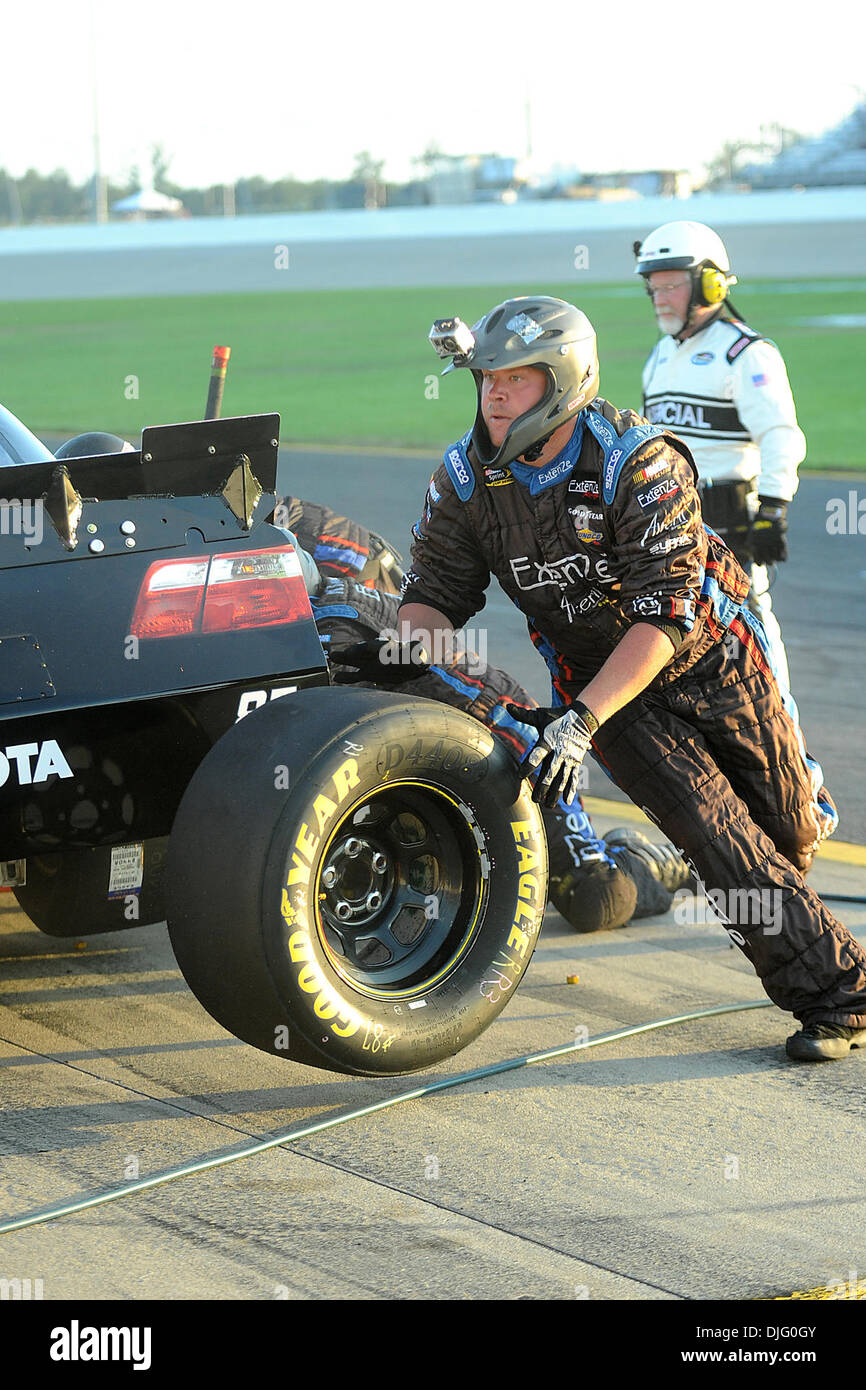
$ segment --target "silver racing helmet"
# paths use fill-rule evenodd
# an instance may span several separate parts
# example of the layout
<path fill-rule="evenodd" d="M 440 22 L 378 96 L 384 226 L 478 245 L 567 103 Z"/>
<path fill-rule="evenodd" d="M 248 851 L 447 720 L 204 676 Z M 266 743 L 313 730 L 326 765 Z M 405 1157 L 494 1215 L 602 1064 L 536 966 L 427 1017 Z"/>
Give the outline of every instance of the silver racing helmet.
<path fill-rule="evenodd" d="M 483 465 L 504 467 L 522 456 L 532 461 L 539 456 L 548 437 L 573 418 L 598 394 L 599 372 L 596 337 L 592 324 L 582 311 L 564 300 L 543 296 L 513 298 L 497 305 L 470 329 L 458 318 L 436 321 L 428 337 L 441 358 L 452 358 L 444 372 L 466 367 L 473 373 L 477 392 L 477 409 L 471 437 L 475 452 Z M 526 365 L 544 370 L 549 384 L 540 402 L 513 421 L 499 449 L 493 447 L 480 409 L 483 372 Z"/>
<path fill-rule="evenodd" d="M 134 452 L 134 446 L 129 442 L 116 435 L 105 432 L 97 431 L 80 434 L 65 442 L 55 451 L 55 458 L 62 460 L 128 452 Z"/>

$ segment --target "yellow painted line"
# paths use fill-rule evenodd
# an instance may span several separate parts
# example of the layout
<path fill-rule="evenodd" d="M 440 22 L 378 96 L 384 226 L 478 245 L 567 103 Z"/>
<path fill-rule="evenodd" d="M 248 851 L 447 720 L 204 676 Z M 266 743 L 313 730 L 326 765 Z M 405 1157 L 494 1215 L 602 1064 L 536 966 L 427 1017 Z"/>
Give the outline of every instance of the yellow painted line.
<path fill-rule="evenodd" d="M 866 846 L 832 839 L 823 843 L 819 848 L 817 857 L 827 860 L 862 866 L 866 866 Z"/>
<path fill-rule="evenodd" d="M 613 816 L 619 821 L 652 824 L 642 810 L 631 803 L 625 803 L 587 795 L 583 800 L 585 808 L 590 816 L 595 815 Z M 823 843 L 819 848 L 817 858 L 858 866 L 866 866 L 866 846 L 832 839 Z"/>
<path fill-rule="evenodd" d="M 78 960 L 93 959 L 100 956 L 110 955 L 114 956 L 124 953 L 139 952 L 143 950 L 143 946 L 96 949 L 89 948 L 85 951 L 77 950 L 59 953 L 52 953 L 48 952 L 25 956 L 17 955 L 6 957 L 0 956 L 0 964 L 26 962 L 73 959 Z"/>
<path fill-rule="evenodd" d="M 844 1280 L 840 1280 L 805 1291 L 796 1291 L 786 1295 L 779 1295 L 766 1299 L 760 1299 L 755 1301 L 780 1301 L 803 1300 L 809 1301 L 826 1300 L 866 1300 L 866 1279 Z"/>

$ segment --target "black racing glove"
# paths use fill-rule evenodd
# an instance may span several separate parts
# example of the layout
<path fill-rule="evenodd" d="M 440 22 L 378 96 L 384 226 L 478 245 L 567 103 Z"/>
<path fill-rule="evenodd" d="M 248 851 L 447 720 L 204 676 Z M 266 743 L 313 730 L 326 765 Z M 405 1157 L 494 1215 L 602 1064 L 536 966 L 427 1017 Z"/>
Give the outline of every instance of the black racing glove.
<path fill-rule="evenodd" d="M 527 776 L 538 768 L 532 800 L 548 808 L 554 808 L 560 798 L 568 805 L 579 792 L 579 771 L 598 724 L 589 710 L 579 702 L 569 707 L 529 709 L 514 705 L 506 705 L 507 712 L 517 720 L 538 729 L 541 737 L 522 765 Z"/>
<path fill-rule="evenodd" d="M 349 684 L 367 682 L 380 686 L 398 686 L 421 677 L 429 670 L 431 663 L 427 650 L 418 639 L 403 643 L 394 638 L 379 637 L 372 640 L 334 649 L 328 655 L 330 663 L 355 668 L 335 673 L 334 680 L 335 684 Z"/>
<path fill-rule="evenodd" d="M 752 523 L 751 536 L 751 547 L 755 563 L 762 565 L 787 561 L 788 557 L 787 536 L 787 501 L 781 499 L 764 496 L 759 496 L 759 509 Z"/>

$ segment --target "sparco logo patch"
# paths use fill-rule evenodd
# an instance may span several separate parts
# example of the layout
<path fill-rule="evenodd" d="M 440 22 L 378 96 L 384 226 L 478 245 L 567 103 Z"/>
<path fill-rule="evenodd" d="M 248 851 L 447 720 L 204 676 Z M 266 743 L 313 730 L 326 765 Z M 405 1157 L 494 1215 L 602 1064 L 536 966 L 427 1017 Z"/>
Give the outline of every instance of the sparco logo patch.
<path fill-rule="evenodd" d="M 645 509 L 656 504 L 661 500 L 671 497 L 680 491 L 679 485 L 665 478 L 651 488 L 644 492 L 635 494 L 641 507 Z"/>
<path fill-rule="evenodd" d="M 0 754 L 0 787 L 7 782 L 14 762 L 17 779 L 21 786 L 45 782 L 53 773 L 62 778 L 72 778 L 74 774 L 55 740 L 47 740 L 40 744 L 34 742 L 8 746 Z M 31 761 L 35 756 L 35 769 Z"/>
<path fill-rule="evenodd" d="M 609 488 L 612 486 L 617 464 L 622 456 L 622 449 L 616 449 L 611 452 L 609 457 L 605 472 L 605 487 Z"/>
<path fill-rule="evenodd" d="M 456 448 L 449 451 L 448 457 L 450 462 L 459 481 L 465 485 L 469 483 L 470 477 L 468 470 L 460 452 Z"/>

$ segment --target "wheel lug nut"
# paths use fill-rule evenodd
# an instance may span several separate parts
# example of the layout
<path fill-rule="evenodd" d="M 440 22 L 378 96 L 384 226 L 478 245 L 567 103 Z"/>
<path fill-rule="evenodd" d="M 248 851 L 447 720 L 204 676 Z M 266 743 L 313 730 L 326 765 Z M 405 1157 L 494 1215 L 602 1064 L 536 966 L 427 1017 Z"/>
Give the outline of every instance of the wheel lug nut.
<path fill-rule="evenodd" d="M 380 873 L 384 873 L 387 867 L 388 862 L 386 857 L 382 852 L 377 852 L 373 854 L 372 862 L 372 866 L 375 872 Z"/>
<path fill-rule="evenodd" d="M 340 920 L 346 921 L 351 917 L 352 913 L 351 905 L 345 901 L 341 901 L 336 905 L 335 912 Z"/>
<path fill-rule="evenodd" d="M 335 868 L 331 866 L 324 870 L 322 877 L 322 882 L 326 888 L 330 888 L 334 886 L 337 880 L 337 872 Z"/>
<path fill-rule="evenodd" d="M 368 895 L 366 902 L 366 908 L 371 911 L 377 910 L 382 904 L 382 895 L 377 890 Z"/>
<path fill-rule="evenodd" d="M 353 858 L 357 857 L 361 852 L 363 847 L 362 843 L 359 839 L 351 838 L 345 842 L 345 852 L 348 857 Z"/>

